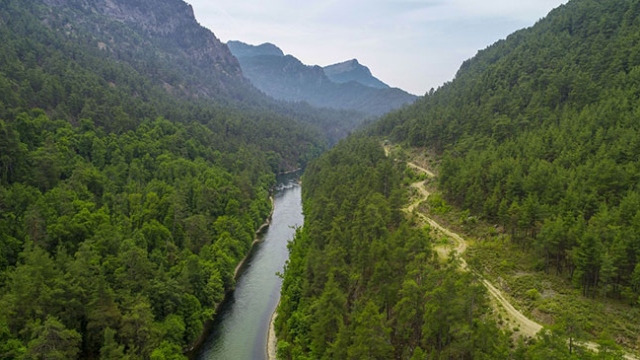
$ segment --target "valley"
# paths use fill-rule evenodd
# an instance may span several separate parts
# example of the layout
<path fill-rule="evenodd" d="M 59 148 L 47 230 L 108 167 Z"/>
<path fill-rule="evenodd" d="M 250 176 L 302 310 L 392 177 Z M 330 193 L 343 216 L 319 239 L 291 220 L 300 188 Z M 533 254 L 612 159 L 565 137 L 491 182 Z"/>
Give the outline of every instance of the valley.
<path fill-rule="evenodd" d="M 5 359 L 379 359 L 635 359 L 640 347 L 640 158 L 640 0 L 572 0 L 562 2 L 545 16 L 468 57 L 451 79 L 417 97 L 393 84 L 416 84 L 427 62 L 388 61 L 424 51 L 421 44 L 394 51 L 383 50 L 421 37 L 423 32 L 454 20 L 455 28 L 429 38 L 445 46 L 461 28 L 492 24 L 468 37 L 469 42 L 519 16 L 489 2 L 484 10 L 466 6 L 464 22 L 454 2 L 373 4 L 354 12 L 336 11 L 334 3 L 287 7 L 281 24 L 264 25 L 284 14 L 261 15 L 270 7 L 209 4 L 202 16 L 223 15 L 227 26 L 242 22 L 241 12 L 255 23 L 233 36 L 262 45 L 220 39 L 197 20 L 194 7 L 182 0 L 7 0 L 0 3 L 0 358 Z M 541 4 L 512 4 L 528 13 Z M 444 49 L 427 53 L 445 63 Z M 280 34 L 273 42 L 263 42 L 267 34 Z M 331 41 L 310 43 L 321 34 Z"/>

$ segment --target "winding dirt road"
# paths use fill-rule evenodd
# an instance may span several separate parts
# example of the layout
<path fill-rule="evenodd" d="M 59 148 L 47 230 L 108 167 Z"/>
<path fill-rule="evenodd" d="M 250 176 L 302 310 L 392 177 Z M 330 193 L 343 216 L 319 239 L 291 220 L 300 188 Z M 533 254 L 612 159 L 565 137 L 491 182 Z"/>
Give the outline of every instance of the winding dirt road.
<path fill-rule="evenodd" d="M 478 275 L 482 283 L 487 289 L 492 299 L 495 309 L 505 315 L 508 319 L 512 328 L 517 329 L 519 333 L 526 336 L 533 337 L 542 329 L 541 325 L 529 319 L 512 305 L 502 293 L 502 292 L 487 280 Z M 451 250 L 459 257 L 462 270 L 470 271 L 465 260 L 460 256 L 467 250 L 467 243 L 462 236 L 443 226 L 433 219 L 420 212 L 415 212 L 419 217 L 431 226 L 431 228 L 439 232 L 453 240 L 453 244 L 441 245 L 436 246 L 436 250 L 440 256 L 447 257 Z M 426 181 L 420 181 L 411 184 L 411 187 L 417 189 L 420 196 L 408 206 L 404 210 L 409 213 L 413 213 L 417 206 L 428 198 L 430 194 L 424 187 Z M 414 163 L 408 162 L 408 166 L 421 172 L 431 178 L 435 177 L 434 173 Z M 385 153 L 389 155 L 389 150 L 385 146 Z"/>
<path fill-rule="evenodd" d="M 461 269 L 468 271 L 473 271 L 468 266 L 466 262 L 461 255 L 467 250 L 467 243 L 463 237 L 443 226 L 431 218 L 420 212 L 414 212 L 418 205 L 426 200 L 430 194 L 424 186 L 427 181 L 419 181 L 409 185 L 418 190 L 420 196 L 403 210 L 409 213 L 414 213 L 431 226 L 431 228 L 443 234 L 453 240 L 453 244 L 439 245 L 434 248 L 440 256 L 445 257 L 449 255 L 452 250 L 459 257 Z M 542 325 L 528 318 L 513 306 L 500 290 L 479 274 L 475 273 L 486 288 L 491 297 L 494 308 L 497 312 L 502 313 L 507 319 L 512 329 L 516 330 L 522 335 L 530 337 L 535 337 L 538 332 L 542 329 Z M 430 178 L 435 178 L 434 173 L 412 162 L 407 162 L 407 166 L 417 170 L 425 174 Z M 598 352 L 598 345 L 592 342 L 584 342 L 579 344 L 584 346 L 591 351 Z M 629 353 L 623 355 L 626 360 L 638 360 L 638 357 Z M 388 157 L 390 153 L 389 146 L 384 146 L 385 153 Z"/>

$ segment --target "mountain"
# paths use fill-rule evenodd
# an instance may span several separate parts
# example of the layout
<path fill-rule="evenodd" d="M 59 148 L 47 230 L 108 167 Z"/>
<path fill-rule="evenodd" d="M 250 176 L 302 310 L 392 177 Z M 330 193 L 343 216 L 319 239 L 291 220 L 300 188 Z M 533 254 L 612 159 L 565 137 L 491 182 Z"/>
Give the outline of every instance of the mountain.
<path fill-rule="evenodd" d="M 238 58 L 243 58 L 257 56 L 267 56 L 284 57 L 285 55 L 281 49 L 274 45 L 270 43 L 266 43 L 256 46 L 251 45 L 236 41 L 230 41 L 227 45 L 231 50 L 234 55 Z"/>
<path fill-rule="evenodd" d="M 67 37 L 83 37 L 97 49 L 111 57 L 128 63 L 137 70 L 154 73 L 156 82 L 177 93 L 185 93 L 196 96 L 242 98 L 244 93 L 250 92 L 250 87 L 243 78 L 241 68 L 226 46 L 218 40 L 212 32 L 197 23 L 191 6 L 182 1 L 171 1 L 143 0 L 121 1 L 99 0 L 95 1 L 79 0 L 44 0 L 44 3 L 57 11 L 49 13 L 40 12 L 43 21 L 53 28 L 65 30 Z"/>
<path fill-rule="evenodd" d="M 231 40 L 228 45 L 232 53 L 238 58 L 244 74 L 256 87 L 268 95 L 280 100 L 291 101 L 305 101 L 312 105 L 320 107 L 358 111 L 365 114 L 378 116 L 413 102 L 417 97 L 397 88 L 377 88 L 354 81 L 339 83 L 331 80 L 320 66 L 309 66 L 304 64 L 296 58 L 290 55 L 285 56 L 281 50 L 274 49 L 273 45 L 266 45 L 254 46 Z M 354 66 L 352 75 L 345 76 L 356 76 L 363 69 Z M 352 70 L 343 70 L 348 73 Z"/>
<path fill-rule="evenodd" d="M 250 250 L 256 233 L 271 211 L 270 191 L 275 187 L 277 173 L 300 168 L 325 149 L 326 142 L 314 122 L 324 123 L 329 130 L 344 131 L 337 112 L 321 112 L 301 106 L 287 106 L 264 96 L 243 77 L 238 62 L 213 34 L 196 23 L 190 7 L 180 0 L 9 0 L 0 2 L 0 359 L 139 359 L 162 358 L 185 359 L 184 351 L 203 335 L 204 323 L 215 317 L 215 309 L 234 286 L 234 269 Z"/>
<path fill-rule="evenodd" d="M 639 330 L 628 331 L 626 315 L 637 311 L 640 292 L 640 186 L 640 124 L 637 104 L 640 99 L 640 2 L 635 0 L 574 0 L 557 8 L 530 28 L 519 31 L 481 51 L 462 64 L 454 79 L 410 106 L 386 117 L 374 126 L 372 133 L 412 146 L 430 148 L 441 156 L 439 183 L 446 200 L 497 226 L 533 262 L 526 266 L 515 265 L 512 270 L 492 276 L 514 277 L 542 272 L 558 275 L 554 280 L 577 287 L 586 298 L 623 300 L 634 307 L 579 315 L 589 324 L 608 324 L 589 328 L 595 334 L 608 333 L 621 344 L 635 345 Z M 552 309 L 539 302 L 526 302 L 528 310 L 555 319 L 574 315 L 575 307 L 562 305 Z M 487 246 L 504 247 L 502 238 Z"/>
<path fill-rule="evenodd" d="M 328 144 L 333 144 L 346 135 L 365 119 L 365 115 L 349 111 L 320 109 L 300 104 L 290 104 L 270 98 L 258 90 L 243 76 L 241 67 L 226 45 L 220 42 L 211 31 L 199 25 L 194 17 L 191 6 L 180 0 L 87 1 L 83 0 L 41 0 L 23 5 L 32 16 L 54 31 L 57 36 L 75 44 L 82 43 L 90 56 L 85 61 L 91 64 L 81 64 L 85 59 L 77 58 L 72 63 L 87 67 L 116 89 L 135 93 L 141 82 L 148 83 L 147 90 L 152 89 L 183 99 L 199 100 L 225 107 L 247 110 L 257 113 L 269 113 L 295 119 L 323 134 Z M 85 103 L 81 96 L 72 109 L 64 109 L 56 104 L 37 104 L 42 107 L 66 112 L 60 115 L 77 119 Z M 125 76 L 123 72 L 110 69 L 113 65 L 106 62 L 118 62 L 118 66 L 145 78 Z M 154 106 L 154 111 L 164 108 L 171 114 L 170 102 L 164 101 Z M 117 100 L 124 105 L 136 99 L 136 95 Z M 106 63 L 102 68 L 95 68 L 97 63 Z M 72 49 L 63 49 L 68 54 Z"/>
<path fill-rule="evenodd" d="M 389 86 L 373 76 L 369 68 L 360 64 L 356 58 L 348 61 L 323 67 L 324 72 L 331 81 L 338 83 L 347 83 L 353 81 L 369 87 L 381 89 L 386 89 L 390 88 Z"/>

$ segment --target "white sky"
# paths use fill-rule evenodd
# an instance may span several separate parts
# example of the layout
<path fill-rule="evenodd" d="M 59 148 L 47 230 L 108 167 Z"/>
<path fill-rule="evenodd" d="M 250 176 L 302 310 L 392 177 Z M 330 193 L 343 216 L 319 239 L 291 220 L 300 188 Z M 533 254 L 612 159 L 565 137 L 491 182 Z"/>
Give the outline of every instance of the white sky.
<path fill-rule="evenodd" d="M 420 95 L 452 79 L 462 62 L 493 43 L 519 29 L 531 26 L 538 20 L 567 0 L 334 0 L 307 1 L 289 0 L 184 0 L 193 6 L 197 20 L 223 41 L 237 40 L 256 45 L 269 41 L 308 65 L 327 65 L 355 58 L 371 69 L 373 75 L 390 85 Z"/>

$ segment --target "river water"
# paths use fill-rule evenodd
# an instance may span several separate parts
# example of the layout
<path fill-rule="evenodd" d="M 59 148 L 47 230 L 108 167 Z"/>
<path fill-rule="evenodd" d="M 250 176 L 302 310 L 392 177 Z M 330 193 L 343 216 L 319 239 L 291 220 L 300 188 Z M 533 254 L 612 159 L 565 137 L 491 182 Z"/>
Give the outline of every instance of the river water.
<path fill-rule="evenodd" d="M 278 304 L 282 280 L 275 274 L 282 271 L 288 257 L 287 242 L 293 238 L 296 227 L 302 226 L 303 222 L 300 187 L 294 176 L 279 179 L 280 184 L 274 196 L 274 210 L 270 226 L 263 235 L 262 241 L 256 244 L 240 272 L 235 291 L 228 295 L 212 327 L 212 331 L 199 352 L 197 359 L 202 360 L 255 360 L 266 359 L 267 339 L 271 316 Z"/>

